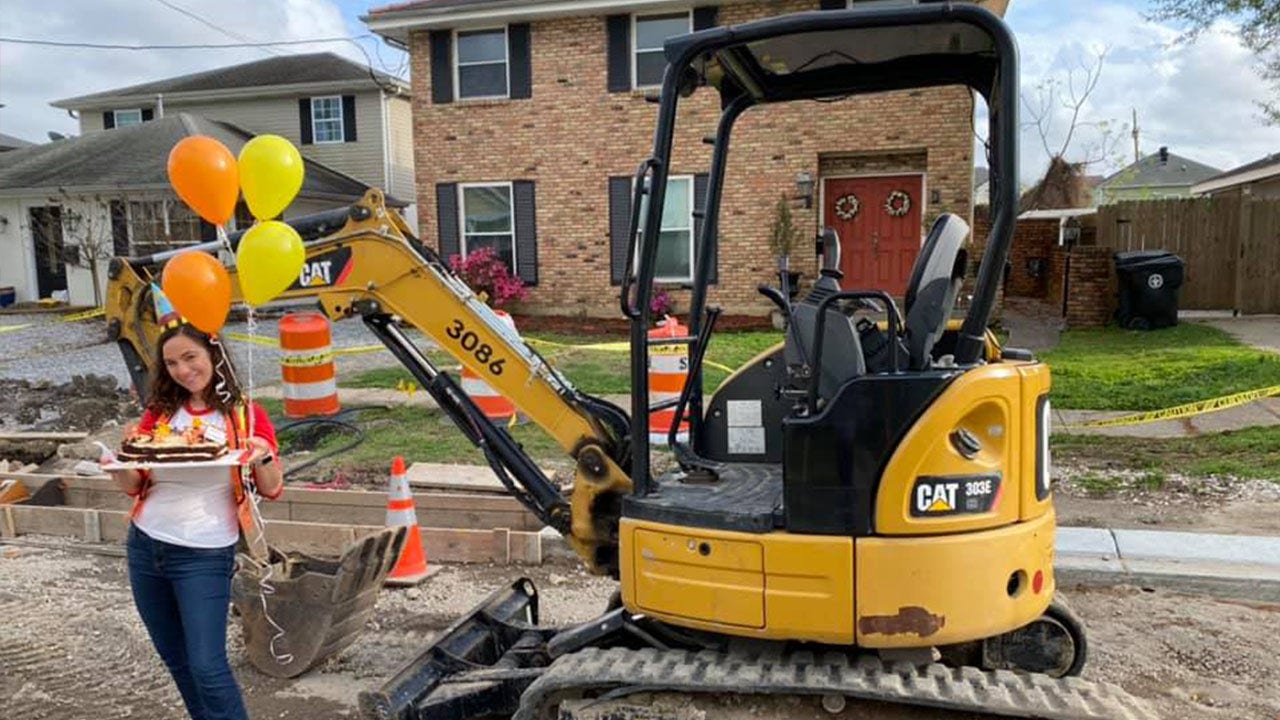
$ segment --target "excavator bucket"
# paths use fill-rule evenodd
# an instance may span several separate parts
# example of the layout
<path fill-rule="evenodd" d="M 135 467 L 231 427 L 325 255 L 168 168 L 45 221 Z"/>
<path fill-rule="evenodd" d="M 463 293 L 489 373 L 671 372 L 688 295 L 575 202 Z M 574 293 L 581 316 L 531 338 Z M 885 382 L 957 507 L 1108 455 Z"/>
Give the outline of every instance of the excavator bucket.
<path fill-rule="evenodd" d="M 253 666 L 268 675 L 283 678 L 296 676 L 349 646 L 362 630 L 373 611 L 379 590 L 403 549 L 408 527 L 397 527 L 370 534 L 349 545 L 337 560 L 318 558 L 298 552 L 283 553 L 272 548 L 270 565 L 261 566 L 243 558 L 233 582 L 232 601 L 241 618 L 245 645 Z"/>
<path fill-rule="evenodd" d="M 538 627 L 538 601 L 536 588 L 528 578 L 521 578 L 507 587 L 499 589 L 442 633 L 433 643 L 404 665 L 376 691 L 362 692 L 359 697 L 361 716 L 366 720 L 458 720 L 474 717 L 509 716 L 518 708 L 521 694 L 544 671 L 550 660 L 547 654 L 547 642 L 556 630 Z"/>

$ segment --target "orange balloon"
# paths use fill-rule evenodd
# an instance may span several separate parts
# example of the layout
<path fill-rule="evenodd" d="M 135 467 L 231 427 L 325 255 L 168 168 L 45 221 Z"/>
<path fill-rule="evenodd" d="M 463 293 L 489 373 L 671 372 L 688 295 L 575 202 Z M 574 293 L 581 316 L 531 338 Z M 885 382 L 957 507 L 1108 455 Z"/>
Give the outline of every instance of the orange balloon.
<path fill-rule="evenodd" d="M 179 254 L 168 261 L 162 273 L 162 290 L 180 315 L 197 328 L 207 333 L 215 333 L 224 325 L 230 308 L 231 285 L 229 276 L 222 263 L 207 253 L 196 251 L 188 251 Z"/>
<path fill-rule="evenodd" d="M 224 226 L 233 216 L 239 192 L 239 179 L 236 159 L 224 144 L 211 137 L 200 135 L 185 137 L 173 147 L 168 158 L 167 169 L 170 183 L 183 201 L 205 220 L 218 226 Z"/>

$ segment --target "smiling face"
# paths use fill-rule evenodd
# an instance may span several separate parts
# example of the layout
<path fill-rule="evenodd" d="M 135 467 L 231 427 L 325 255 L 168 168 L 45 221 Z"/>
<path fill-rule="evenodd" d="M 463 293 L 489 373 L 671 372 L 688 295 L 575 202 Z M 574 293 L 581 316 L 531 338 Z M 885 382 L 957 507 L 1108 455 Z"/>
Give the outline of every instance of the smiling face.
<path fill-rule="evenodd" d="M 212 360 L 209 352 L 199 341 L 182 334 L 177 334 L 165 342 L 162 351 L 164 366 L 170 377 L 193 397 L 201 398 L 212 380 L 213 372 Z"/>

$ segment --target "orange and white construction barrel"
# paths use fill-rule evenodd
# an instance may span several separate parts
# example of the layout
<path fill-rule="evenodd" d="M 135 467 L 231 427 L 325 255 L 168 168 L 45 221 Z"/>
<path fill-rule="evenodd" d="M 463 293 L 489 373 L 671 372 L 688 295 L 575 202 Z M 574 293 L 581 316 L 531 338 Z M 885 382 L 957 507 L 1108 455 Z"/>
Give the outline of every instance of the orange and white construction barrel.
<path fill-rule="evenodd" d="M 495 420 L 509 420 L 516 414 L 516 409 L 513 403 L 494 389 L 477 374 L 464 366 L 461 375 L 461 383 L 463 391 L 471 398 L 488 419 Z M 514 321 L 509 314 L 501 310 L 493 311 L 515 335 L 516 330 Z"/>
<path fill-rule="evenodd" d="M 679 397 L 688 379 L 689 349 L 687 343 L 650 345 L 648 361 L 648 395 L 650 406 Z M 649 414 L 649 437 L 651 445 L 667 445 L 669 432 L 675 420 L 675 407 L 654 411 Z M 659 322 L 659 326 L 648 333 L 649 340 L 687 336 L 689 329 L 672 316 Z M 677 432 L 677 441 L 688 442 L 689 424 L 686 418 L 681 423 Z"/>
<path fill-rule="evenodd" d="M 298 418 L 337 414 L 340 410 L 330 324 L 326 316 L 316 312 L 295 312 L 283 316 L 278 325 L 285 415 L 291 418 Z"/>

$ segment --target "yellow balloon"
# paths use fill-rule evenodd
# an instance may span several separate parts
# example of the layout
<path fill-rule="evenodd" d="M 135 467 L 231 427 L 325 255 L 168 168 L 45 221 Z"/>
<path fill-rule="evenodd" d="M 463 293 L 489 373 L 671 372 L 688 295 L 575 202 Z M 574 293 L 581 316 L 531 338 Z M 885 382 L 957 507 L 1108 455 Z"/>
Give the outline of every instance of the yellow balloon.
<path fill-rule="evenodd" d="M 283 292 L 298 279 L 305 260 L 305 250 L 300 236 L 290 225 L 278 221 L 266 221 L 255 224 L 242 237 L 236 252 L 238 280 L 245 303 L 255 307 L 265 304 Z"/>
<path fill-rule="evenodd" d="M 241 149 L 238 160 L 241 187 L 247 206 L 254 217 L 260 220 L 268 220 L 280 216 L 297 195 L 302 186 L 305 173 L 304 161 L 296 147 L 285 138 L 275 135 L 259 135 L 248 141 Z"/>

